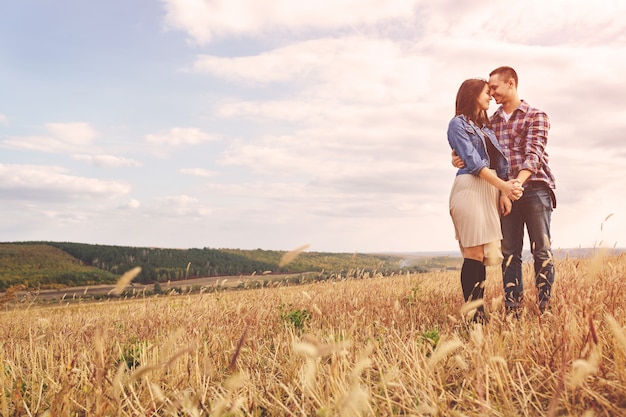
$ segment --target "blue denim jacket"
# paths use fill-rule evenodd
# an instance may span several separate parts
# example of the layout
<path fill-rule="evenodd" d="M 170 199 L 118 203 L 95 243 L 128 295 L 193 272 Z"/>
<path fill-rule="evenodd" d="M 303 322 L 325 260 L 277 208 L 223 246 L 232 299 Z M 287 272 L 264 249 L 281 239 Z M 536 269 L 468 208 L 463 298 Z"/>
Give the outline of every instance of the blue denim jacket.
<path fill-rule="evenodd" d="M 483 128 L 482 130 L 471 121 L 470 123 L 464 115 L 460 115 L 453 118 L 449 123 L 447 135 L 450 146 L 463 161 L 465 163 L 465 167 L 458 170 L 456 175 L 465 174 L 469 174 L 478 175 L 482 168 L 492 166 L 495 170 L 498 177 L 504 180 L 508 180 L 508 162 L 500 147 L 493 131 L 489 128 Z M 491 165 L 488 152 L 483 138 L 490 140 L 496 150 L 495 156 L 496 160 Z"/>

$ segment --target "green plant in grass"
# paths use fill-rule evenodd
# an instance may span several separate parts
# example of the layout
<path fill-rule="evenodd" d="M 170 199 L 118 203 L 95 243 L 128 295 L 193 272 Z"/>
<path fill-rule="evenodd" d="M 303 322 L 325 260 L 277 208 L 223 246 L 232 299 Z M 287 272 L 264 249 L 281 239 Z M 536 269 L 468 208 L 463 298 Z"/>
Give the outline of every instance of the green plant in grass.
<path fill-rule="evenodd" d="M 281 320 L 285 323 L 291 324 L 293 327 L 299 331 L 301 331 L 305 328 L 306 324 L 310 317 L 310 313 L 305 309 L 293 309 L 291 304 L 287 305 L 281 304 L 279 307 Z"/>
<path fill-rule="evenodd" d="M 420 335 L 421 340 L 428 343 L 434 348 L 436 347 L 440 340 L 440 333 L 439 329 L 435 328 L 435 329 L 428 330 L 422 333 L 421 337 Z"/>
<path fill-rule="evenodd" d="M 124 346 L 122 350 L 122 354 L 120 358 L 116 363 L 125 363 L 128 369 L 133 369 L 141 365 L 140 359 L 142 353 L 144 349 L 147 345 L 147 342 L 141 342 L 134 338 L 132 338 L 129 343 Z"/>

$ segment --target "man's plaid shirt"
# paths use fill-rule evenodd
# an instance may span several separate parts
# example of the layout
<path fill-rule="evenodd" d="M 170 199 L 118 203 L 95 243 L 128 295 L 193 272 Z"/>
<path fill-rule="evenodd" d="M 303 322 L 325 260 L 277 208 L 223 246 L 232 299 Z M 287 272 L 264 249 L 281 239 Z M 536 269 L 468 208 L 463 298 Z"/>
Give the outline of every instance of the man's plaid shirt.
<path fill-rule="evenodd" d="M 547 114 L 540 110 L 529 106 L 524 100 L 513 113 L 507 123 L 502 107 L 498 108 L 491 118 L 491 126 L 506 157 L 509 162 L 509 179 L 516 178 L 519 172 L 524 169 L 528 170 L 532 173 L 527 182 L 542 182 L 547 184 L 550 189 L 555 189 L 555 179 L 548 165 L 549 158 L 546 149 L 548 132 L 550 124 Z"/>

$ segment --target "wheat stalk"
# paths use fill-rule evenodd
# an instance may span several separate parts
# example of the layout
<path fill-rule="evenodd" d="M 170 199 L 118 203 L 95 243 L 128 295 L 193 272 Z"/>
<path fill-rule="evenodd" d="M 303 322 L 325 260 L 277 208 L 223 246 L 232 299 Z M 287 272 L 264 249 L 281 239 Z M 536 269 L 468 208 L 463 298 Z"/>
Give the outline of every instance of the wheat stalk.
<path fill-rule="evenodd" d="M 136 267 L 124 273 L 117 282 L 116 286 L 110 293 L 117 295 L 121 294 L 123 291 L 131 282 L 141 271 L 141 267 Z"/>
<path fill-rule="evenodd" d="M 301 252 L 305 250 L 311 245 L 307 244 L 306 244 L 284 254 L 281 259 L 279 263 L 279 267 L 285 266 L 286 265 L 293 261 Z"/>

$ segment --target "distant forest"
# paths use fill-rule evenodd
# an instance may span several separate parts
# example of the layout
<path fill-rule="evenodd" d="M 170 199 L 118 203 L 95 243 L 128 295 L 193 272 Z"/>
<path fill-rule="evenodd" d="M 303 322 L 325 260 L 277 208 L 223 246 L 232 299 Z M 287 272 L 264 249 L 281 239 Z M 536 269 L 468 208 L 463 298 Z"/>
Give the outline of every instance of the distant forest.
<path fill-rule="evenodd" d="M 259 249 L 253 250 L 225 249 L 173 249 L 100 245 L 63 242 L 0 242 L 0 292 L 14 286 L 43 289 L 115 283 L 123 273 L 137 266 L 141 267 L 141 272 L 133 281 L 137 283 L 148 284 L 211 276 L 232 276 L 256 274 L 283 274 L 309 272 L 324 274 L 349 274 L 353 269 L 386 275 L 394 273 L 425 272 L 434 267 L 446 267 L 446 258 L 415 262 L 407 260 L 399 255 L 343 253 L 303 252 L 287 265 L 279 267 L 280 260 L 286 252 Z"/>

